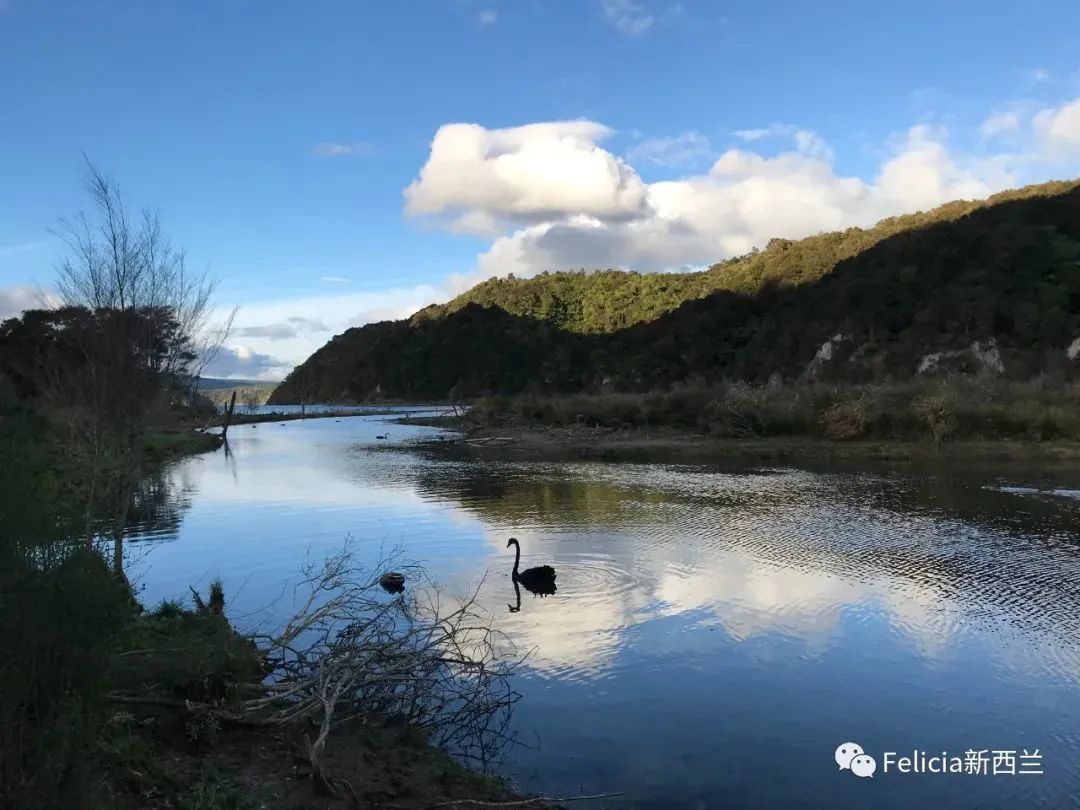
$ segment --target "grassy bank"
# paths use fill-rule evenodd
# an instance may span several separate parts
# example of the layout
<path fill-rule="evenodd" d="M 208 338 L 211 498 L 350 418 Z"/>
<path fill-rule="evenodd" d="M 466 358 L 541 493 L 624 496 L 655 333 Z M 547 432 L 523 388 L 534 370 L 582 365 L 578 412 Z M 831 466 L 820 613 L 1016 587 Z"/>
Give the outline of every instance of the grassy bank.
<path fill-rule="evenodd" d="M 300 808 L 377 807 L 421 808 L 456 799 L 499 801 L 514 797 L 504 783 L 468 770 L 431 745 L 422 733 L 407 724 L 376 715 L 358 716 L 328 738 L 317 769 L 308 752 L 319 727 L 313 714 L 298 714 L 295 719 L 276 722 L 263 680 L 274 664 L 254 641 L 236 632 L 225 617 L 223 591 L 217 583 L 191 610 L 176 602 L 165 602 L 149 613 L 136 609 L 120 631 L 106 661 L 104 674 L 110 687 L 103 700 L 108 710 L 90 755 L 98 759 L 97 776 L 90 788 L 96 799 L 90 806 L 232 810 L 278 807 Z M 266 701 L 267 712 L 245 713 L 253 699 Z"/>
<path fill-rule="evenodd" d="M 481 452 L 511 451 L 562 452 L 586 457 L 623 458 L 656 454 L 700 459 L 726 455 L 778 458 L 817 455 L 844 457 L 910 458 L 945 454 L 979 458 L 1080 457 L 1080 388 L 1038 381 L 1020 384 L 959 378 L 891 385 L 748 385 L 688 386 L 661 393 L 498 397 L 476 401 L 464 417 L 426 421 L 462 430 Z M 474 442 L 491 437 L 513 439 L 504 446 Z"/>

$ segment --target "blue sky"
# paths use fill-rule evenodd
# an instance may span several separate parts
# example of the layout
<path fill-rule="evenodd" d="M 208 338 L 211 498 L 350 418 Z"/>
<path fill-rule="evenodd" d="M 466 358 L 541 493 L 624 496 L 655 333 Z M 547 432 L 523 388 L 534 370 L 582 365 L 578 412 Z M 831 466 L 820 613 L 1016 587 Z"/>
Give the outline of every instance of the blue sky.
<path fill-rule="evenodd" d="M 47 232 L 58 218 L 83 208 L 81 152 L 118 180 L 130 202 L 155 207 L 192 264 L 220 279 L 219 304 L 241 306 L 231 347 L 217 371 L 277 377 L 338 331 L 369 320 L 401 316 L 489 275 L 578 266 L 615 266 L 649 271 L 702 266 L 777 236 L 800 236 L 1027 182 L 1080 175 L 1080 4 L 1069 2 L 671 2 L 663 0 L 405 0 L 394 2 L 157 2 L 0 0 L 0 316 L 29 304 L 31 289 L 48 289 L 61 247 Z"/>

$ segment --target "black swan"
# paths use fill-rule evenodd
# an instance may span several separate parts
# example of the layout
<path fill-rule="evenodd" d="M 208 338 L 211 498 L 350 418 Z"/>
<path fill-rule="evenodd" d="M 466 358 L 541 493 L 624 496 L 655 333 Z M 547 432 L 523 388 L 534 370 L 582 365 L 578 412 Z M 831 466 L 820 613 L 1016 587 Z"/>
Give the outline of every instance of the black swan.
<path fill-rule="evenodd" d="M 516 538 L 510 538 L 506 547 L 515 546 L 515 560 L 512 574 L 512 578 L 515 583 L 519 583 L 532 593 L 543 596 L 555 593 L 556 589 L 555 580 L 557 576 L 556 572 L 552 567 L 547 565 L 528 569 L 519 572 L 520 552 L 520 544 Z"/>
<path fill-rule="evenodd" d="M 391 571 L 384 574 L 380 577 L 379 582 L 380 586 L 389 593 L 400 593 L 404 591 L 405 578 L 403 574 Z"/>

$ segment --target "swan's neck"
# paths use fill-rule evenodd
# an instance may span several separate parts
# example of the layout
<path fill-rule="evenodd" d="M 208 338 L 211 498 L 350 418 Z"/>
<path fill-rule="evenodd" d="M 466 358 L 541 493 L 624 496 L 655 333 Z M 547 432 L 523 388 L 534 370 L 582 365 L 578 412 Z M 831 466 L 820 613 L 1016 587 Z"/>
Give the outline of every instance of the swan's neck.
<path fill-rule="evenodd" d="M 515 551 L 515 559 L 513 568 L 512 575 L 515 580 L 517 579 L 518 575 L 520 556 L 520 547 L 518 543 L 514 543 Z"/>

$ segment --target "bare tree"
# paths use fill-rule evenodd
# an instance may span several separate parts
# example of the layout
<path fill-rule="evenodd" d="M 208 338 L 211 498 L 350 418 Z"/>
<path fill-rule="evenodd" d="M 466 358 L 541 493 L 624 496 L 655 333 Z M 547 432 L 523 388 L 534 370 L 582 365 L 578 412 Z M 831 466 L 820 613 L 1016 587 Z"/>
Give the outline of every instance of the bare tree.
<path fill-rule="evenodd" d="M 189 368 L 190 382 L 189 392 L 190 404 L 194 407 L 202 376 L 208 365 L 214 360 L 231 333 L 233 323 L 239 308 L 234 306 L 222 320 L 215 323 L 206 324 L 201 331 L 201 340 L 196 349 L 196 357 Z"/>
<path fill-rule="evenodd" d="M 133 218 L 126 208 L 118 185 L 87 160 L 87 186 L 95 210 L 61 221 L 57 232 L 71 252 L 59 265 L 57 286 L 64 309 L 72 313 L 78 338 L 66 354 L 54 353 L 46 369 L 47 389 L 67 421 L 73 459 L 84 480 L 88 543 L 101 531 L 94 518 L 104 512 L 108 516 L 118 570 L 122 557 L 122 534 L 135 489 L 141 473 L 148 428 L 164 411 L 181 403 L 200 357 L 199 346 L 221 346 L 231 324 L 231 315 L 224 323 L 212 323 L 210 301 L 216 285 L 204 275 L 188 271 L 184 254 L 164 236 L 158 216 L 146 209 Z"/>
<path fill-rule="evenodd" d="M 293 386 L 298 403 L 301 407 L 301 419 L 306 418 L 306 410 L 308 405 L 312 403 L 316 392 L 316 387 L 312 378 L 309 374 L 306 374 L 298 368 L 293 372 L 296 376 Z"/>

